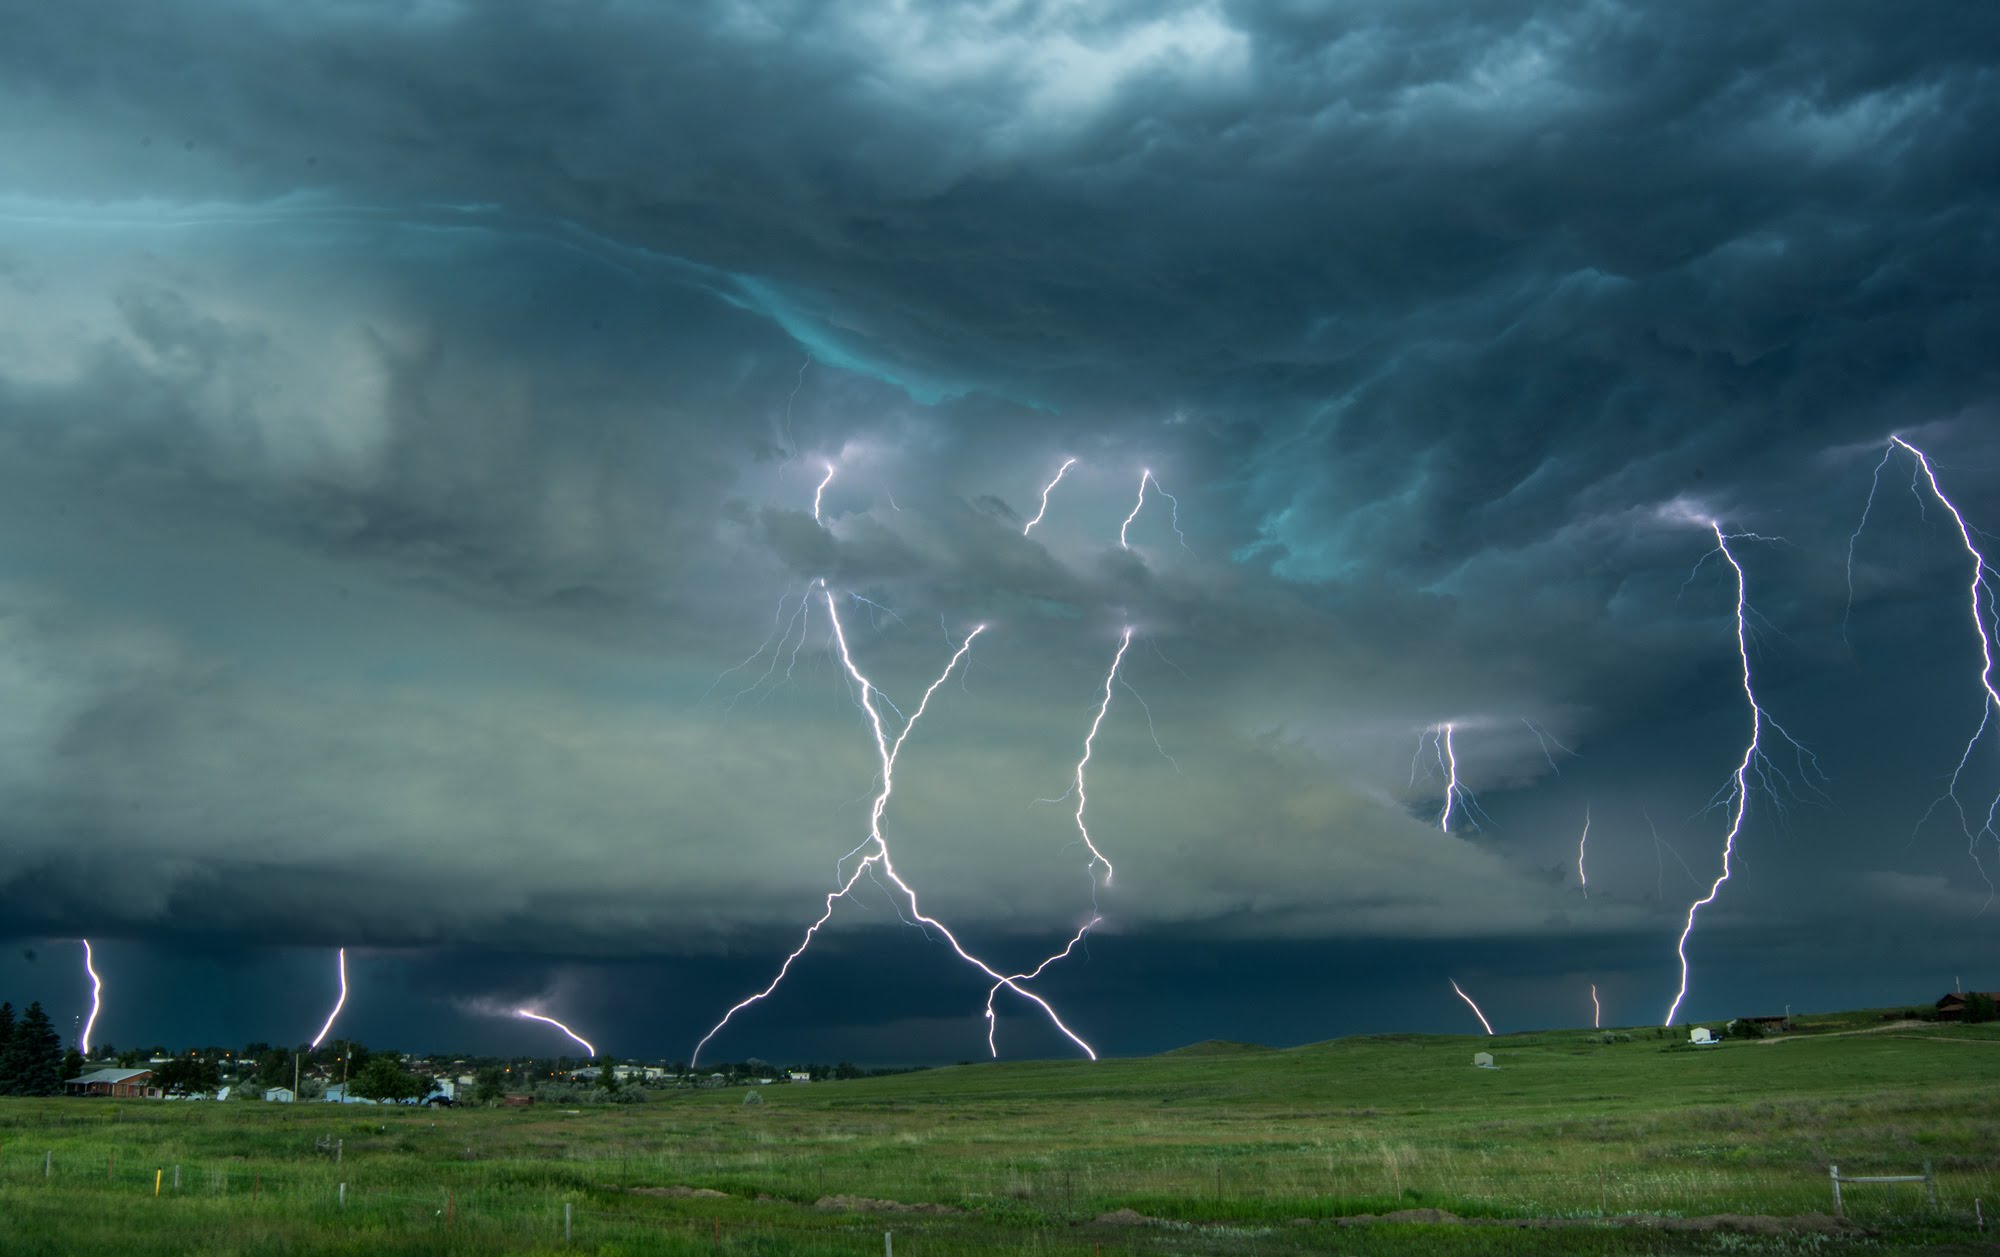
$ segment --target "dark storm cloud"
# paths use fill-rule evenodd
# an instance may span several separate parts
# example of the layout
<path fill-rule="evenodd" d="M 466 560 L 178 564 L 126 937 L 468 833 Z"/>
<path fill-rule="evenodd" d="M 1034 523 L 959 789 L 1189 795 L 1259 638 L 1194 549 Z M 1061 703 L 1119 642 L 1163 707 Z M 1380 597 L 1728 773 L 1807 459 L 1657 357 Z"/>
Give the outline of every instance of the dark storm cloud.
<path fill-rule="evenodd" d="M 0 855 L 0 910 L 22 930 L 496 946 L 742 959 L 815 904 L 875 766 L 824 633 L 823 576 L 888 690 L 911 698 L 973 623 L 995 626 L 913 747 L 894 815 L 930 900 L 1003 940 L 1065 932 L 1083 909 L 1060 794 L 1121 624 L 1145 633 L 1106 733 L 1092 807 L 1122 865 L 1107 932 L 1292 940 L 1476 939 L 1654 949 L 1714 862 L 1716 817 L 1696 815 L 1743 735 L 1725 583 L 1671 500 L 1788 541 L 1748 551 L 1770 701 L 1822 751 L 1836 805 L 1759 820 L 1750 870 L 1849 908 L 1895 903 L 1963 925 L 1980 897 L 1948 825 L 1894 851 L 1972 731 L 1961 560 L 1895 490 L 1858 548 L 1851 623 L 1841 559 L 1883 433 L 1921 429 L 1979 520 L 1995 521 L 1992 360 L 2000 18 L 1851 6 L 1251 5 L 285 5 L 242 1 L 165 9 L 13 6 L 0 65 L 0 647 L 9 839 Z M 1409 759 L 1419 729 L 1447 719 L 1498 823 L 1486 838 L 1438 834 L 1435 766 Z M 1719 908 L 1823 928 L 1747 871 Z M 1596 817 L 1603 885 L 1587 906 L 1568 883 L 1583 809 Z M 1177 498 L 1182 547 L 1157 492 L 1117 544 L 1145 467 Z M 1020 535 L 1055 467 L 1075 456 L 1040 531 Z M 1704 876 L 1668 879 L 1647 816 Z M 1523 716 L 1584 752 L 1556 768 Z"/>

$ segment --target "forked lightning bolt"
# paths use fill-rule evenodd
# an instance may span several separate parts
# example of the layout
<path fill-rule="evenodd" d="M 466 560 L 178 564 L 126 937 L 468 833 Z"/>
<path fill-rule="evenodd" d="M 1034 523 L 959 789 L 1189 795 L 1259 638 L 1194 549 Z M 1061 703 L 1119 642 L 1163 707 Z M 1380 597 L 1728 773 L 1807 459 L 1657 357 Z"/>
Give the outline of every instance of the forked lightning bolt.
<path fill-rule="evenodd" d="M 1883 466 L 1899 447 L 1916 460 L 1917 473 L 1928 485 L 1933 496 L 1951 516 L 1972 568 L 1967 590 L 1970 614 L 1980 648 L 1982 665 L 1978 677 L 1981 699 L 1981 718 L 1950 777 L 1945 794 L 1938 798 L 1924 817 L 1948 800 L 1958 815 L 1968 843 L 1968 852 L 1989 888 L 1989 907 L 1996 887 L 1977 851 L 1980 838 L 1991 836 L 2000 841 L 2000 794 L 1991 801 L 1979 826 L 1975 827 L 1957 791 L 1976 747 L 2000 710 L 2000 691 L 1995 682 L 1996 655 L 2000 655 L 2000 587 L 1996 587 L 1996 569 L 1974 542 L 1975 533 L 1953 501 L 1944 494 L 1927 455 L 1899 436 L 1893 436 L 1881 462 L 1877 466 L 1861 521 L 1850 541 L 1848 561 L 1849 605 L 1852 601 L 1853 546 L 1866 524 Z"/>
<path fill-rule="evenodd" d="M 1094 916 L 1080 927 L 1063 950 L 1046 958 L 1031 971 L 1012 975 L 1004 981 L 996 981 L 991 987 L 987 998 L 985 1015 L 988 1025 L 989 1053 L 997 1058 L 997 1046 L 995 1038 L 997 1022 L 993 999 L 1007 982 L 1028 981 L 1038 977 L 1052 964 L 1068 957 L 1087 935 L 1091 928 L 1100 923 L 1101 917 Z"/>
<path fill-rule="evenodd" d="M 1450 979 L 1450 985 L 1459 998 L 1472 1010 L 1489 1036 L 1493 1035 L 1494 1031 L 1486 1017 L 1475 1002 L 1459 986 L 1454 979 Z"/>
<path fill-rule="evenodd" d="M 101 1008 L 102 982 L 94 967 L 91 943 L 86 939 L 82 939 L 86 973 L 92 985 L 91 1008 L 80 1036 L 79 1049 L 86 1058 L 90 1051 L 90 1038 Z"/>
<path fill-rule="evenodd" d="M 589 1056 L 595 1058 L 597 1053 L 593 1045 L 562 1022 L 555 1019 L 523 1008 L 515 1010 L 517 1016 L 551 1025 L 583 1047 Z"/>
<path fill-rule="evenodd" d="M 1696 563 L 1696 572 L 1708 558 L 1719 554 L 1733 572 L 1736 586 L 1735 627 L 1743 692 L 1752 717 L 1751 734 L 1736 769 L 1716 799 L 1730 813 L 1719 874 L 1703 897 L 1691 903 L 1676 948 L 1680 964 L 1680 984 L 1662 1023 L 1670 1027 L 1687 992 L 1689 973 L 1686 947 L 1700 909 L 1715 901 L 1723 884 L 1729 880 L 1736 842 L 1744 829 L 1753 774 L 1776 802 L 1782 799 L 1772 780 L 1788 785 L 1791 781 L 1767 759 L 1762 743 L 1766 727 L 1793 747 L 1800 759 L 1803 773 L 1817 772 L 1811 755 L 1761 708 L 1754 690 L 1750 657 L 1750 615 L 1745 572 L 1728 545 L 1731 538 L 1713 518 L 1698 520 L 1712 530 L 1717 546 Z M 1750 534 L 1734 534 L 1735 538 L 1769 539 Z"/>
<path fill-rule="evenodd" d="M 1121 548 L 1130 549 L 1128 530 L 1140 513 L 1145 503 L 1147 488 L 1149 484 L 1170 502 L 1171 516 L 1171 526 L 1183 549 L 1189 549 L 1184 535 L 1178 523 L 1178 501 L 1174 495 L 1167 493 L 1147 468 L 1143 471 L 1134 508 L 1122 522 L 1119 534 Z"/>
<path fill-rule="evenodd" d="M 1094 741 L 1108 712 L 1119 669 L 1132 641 L 1133 629 L 1127 626 L 1123 632 L 1120 644 L 1105 678 L 1102 700 L 1084 741 L 1083 754 L 1076 766 L 1072 789 L 1076 797 L 1075 822 L 1081 838 L 1091 857 L 1086 868 L 1094 874 L 1097 864 L 1103 864 L 1103 884 L 1109 887 L 1114 871 L 1112 863 L 1096 846 L 1088 830 L 1085 819 L 1087 803 L 1086 788 L 1086 770 L 1093 753 Z"/>
<path fill-rule="evenodd" d="M 347 975 L 345 969 L 345 956 L 344 947 L 339 949 L 337 955 L 338 989 L 338 998 L 321 1029 L 311 1041 L 310 1046 L 316 1049 L 326 1037 L 344 1006 L 348 995 Z"/>
<path fill-rule="evenodd" d="M 1453 739 L 1456 723 L 1448 721 L 1431 727 L 1420 734 L 1417 749 L 1412 761 L 1411 784 L 1415 784 L 1423 750 L 1428 745 L 1434 749 L 1438 769 L 1445 781 L 1445 800 L 1438 823 L 1442 832 L 1450 833 L 1454 815 L 1462 810 L 1472 829 L 1483 832 L 1478 819 L 1482 814 L 1473 795 L 1460 783 Z"/>
<path fill-rule="evenodd" d="M 839 887 L 825 897 L 823 913 L 809 926 L 800 945 L 785 958 L 771 984 L 734 1005 L 696 1045 L 689 1062 L 696 1062 L 702 1049 L 740 1011 L 768 997 L 780 985 L 795 960 L 806 951 L 822 926 L 830 919 L 836 903 L 847 895 L 863 875 L 878 871 L 904 897 L 911 921 L 938 931 L 957 956 L 998 984 L 1037 1005 L 1061 1033 L 1095 1060 L 1095 1050 L 1066 1025 L 1048 1002 L 1020 984 L 1025 979 L 1003 974 L 967 950 L 942 922 L 923 913 L 915 890 L 896 872 L 881 824 L 894 788 L 894 768 L 901 749 L 937 690 L 943 686 L 986 626 L 979 626 L 964 639 L 892 742 L 875 699 L 878 691 L 853 661 L 833 596 L 829 590 L 824 597 L 841 663 L 858 689 L 860 705 L 868 721 L 878 754 L 878 789 L 871 807 L 868 837 L 857 851 L 867 850 Z"/>
<path fill-rule="evenodd" d="M 1052 479 L 1042 490 L 1041 495 L 1040 508 L 1035 516 L 1025 523 L 1022 536 L 1027 536 L 1044 517 L 1048 508 L 1050 494 L 1067 472 L 1078 460 L 1072 457 L 1065 460 Z"/>

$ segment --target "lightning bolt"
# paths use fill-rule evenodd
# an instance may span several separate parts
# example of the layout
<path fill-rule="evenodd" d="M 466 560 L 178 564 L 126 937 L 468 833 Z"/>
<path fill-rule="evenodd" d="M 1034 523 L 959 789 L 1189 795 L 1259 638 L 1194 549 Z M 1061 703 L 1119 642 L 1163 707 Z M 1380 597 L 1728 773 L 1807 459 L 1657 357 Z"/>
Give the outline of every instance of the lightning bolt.
<path fill-rule="evenodd" d="M 813 504 L 813 517 L 816 523 L 821 523 L 823 493 L 834 477 L 836 468 L 833 463 L 829 462 L 825 464 L 825 476 L 815 489 Z"/>
<path fill-rule="evenodd" d="M 1536 738 L 1551 769 L 1559 776 L 1560 770 L 1550 749 L 1551 745 L 1572 757 L 1576 757 L 1577 753 L 1536 723 L 1525 716 L 1520 719 Z"/>
<path fill-rule="evenodd" d="M 895 870 L 886 836 L 882 831 L 882 819 L 894 790 L 894 767 L 900 751 L 937 690 L 943 686 L 986 626 L 978 626 L 964 639 L 894 739 L 890 740 L 881 713 L 874 700 L 878 690 L 853 661 L 833 596 L 829 590 L 824 597 L 841 663 L 858 689 L 860 705 L 867 718 L 879 757 L 879 787 L 871 807 L 868 837 L 857 851 L 867 851 L 837 889 L 825 897 L 823 914 L 807 929 L 801 944 L 785 958 L 771 984 L 734 1005 L 697 1044 L 690 1058 L 691 1066 L 707 1043 L 728 1024 L 736 1013 L 768 997 L 781 984 L 794 961 L 804 952 L 832 915 L 836 903 L 847 895 L 863 875 L 879 871 L 907 902 L 910 920 L 937 931 L 960 958 L 996 983 L 1039 1006 L 1054 1026 L 1095 1061 L 1096 1051 L 1070 1028 L 1046 1000 L 1019 984 L 1026 979 L 1003 974 L 969 952 L 943 923 L 923 913 L 916 892 Z"/>
<path fill-rule="evenodd" d="M 92 949 L 89 939 L 82 939 L 86 973 L 92 985 L 91 1009 L 81 1033 L 79 1043 L 81 1053 L 87 1058 L 90 1051 L 90 1037 L 101 1008 L 102 980 L 94 968 Z"/>
<path fill-rule="evenodd" d="M 1591 997 L 1593 1005 L 1593 1028 L 1601 1028 L 1601 1011 L 1596 984 L 1592 983 L 1590 987 Z"/>
<path fill-rule="evenodd" d="M 1425 746 L 1431 746 L 1434 750 L 1439 771 L 1445 779 L 1445 800 L 1438 823 L 1442 832 L 1449 833 L 1454 814 L 1462 809 L 1473 830 L 1483 832 L 1478 819 L 1482 814 L 1473 795 L 1460 784 L 1453 740 L 1456 722 L 1447 721 L 1430 727 L 1420 734 L 1417 749 L 1412 761 L 1411 784 L 1415 786 L 1418 766 Z"/>
<path fill-rule="evenodd" d="M 1450 985 L 1459 998 L 1472 1010 L 1484 1028 L 1486 1033 L 1491 1037 L 1495 1033 L 1488 1020 L 1475 1002 L 1459 986 L 1454 979 L 1450 979 Z"/>
<path fill-rule="evenodd" d="M 338 950 L 337 959 L 339 990 L 337 1001 L 318 1034 L 311 1041 L 310 1047 L 317 1049 L 326 1037 L 344 1006 L 348 995 L 348 987 L 345 966 L 345 954 L 344 947 Z"/>
<path fill-rule="evenodd" d="M 595 1058 L 598 1054 L 593 1045 L 562 1022 L 550 1017 L 523 1008 L 515 1010 L 515 1014 L 519 1017 L 544 1023 L 554 1027 L 584 1048 L 588 1056 Z"/>
<path fill-rule="evenodd" d="M 987 998 L 985 1015 L 988 1025 L 989 1053 L 997 1059 L 997 1045 L 995 1039 L 997 1021 L 994 1005 L 994 999 L 1003 986 L 1013 982 L 1028 981 L 1037 977 L 1052 964 L 1068 957 L 1074 949 L 1086 936 L 1091 928 L 1100 923 L 1102 917 L 1094 916 L 1080 927 L 1065 948 L 1045 959 L 1031 971 L 1013 975 L 992 985 Z"/>
<path fill-rule="evenodd" d="M 1581 889 L 1584 897 L 1588 898 L 1587 876 L 1585 870 L 1585 851 L 1590 830 L 1590 811 L 1587 806 L 1585 820 L 1581 836 L 1579 840 L 1577 864 Z"/>
<path fill-rule="evenodd" d="M 1131 549 L 1127 536 L 1130 525 L 1136 520 L 1145 503 L 1147 488 L 1149 484 L 1161 495 L 1169 499 L 1171 526 L 1184 550 L 1192 552 L 1178 523 L 1178 502 L 1176 497 L 1166 491 L 1152 475 L 1150 469 L 1142 470 L 1142 476 L 1134 508 L 1122 522 L 1119 534 L 1121 548 Z"/>
<path fill-rule="evenodd" d="M 1763 750 L 1763 733 L 1767 726 L 1797 751 L 1803 768 L 1811 755 L 1761 708 L 1754 691 L 1749 648 L 1750 625 L 1746 574 L 1728 545 L 1731 538 L 1713 518 L 1699 520 L 1713 531 L 1717 546 L 1698 561 L 1695 570 L 1718 553 L 1733 571 L 1736 586 L 1735 625 L 1743 693 L 1752 716 L 1751 734 L 1738 765 L 1716 800 L 1730 811 L 1720 870 L 1706 895 L 1690 904 L 1677 947 L 1681 973 L 1679 987 L 1662 1023 L 1670 1027 L 1686 995 L 1689 975 L 1686 947 L 1700 909 L 1714 902 L 1723 884 L 1729 880 L 1736 842 L 1742 832 L 1747 814 L 1752 773 L 1776 801 L 1780 796 L 1773 786 L 1773 777 L 1789 786 L 1789 780 L 1770 763 Z M 1734 535 L 1740 539 L 1772 540 L 1748 533 Z"/>
<path fill-rule="evenodd" d="M 1981 654 L 1982 665 L 1977 679 L 1983 694 L 1980 719 L 1950 777 L 1945 793 L 1933 802 L 1924 819 L 1946 801 L 1952 802 L 1968 842 L 1968 853 L 1989 888 L 1988 907 L 1994 898 L 1995 884 L 1977 853 L 1980 838 L 1990 836 L 2000 839 L 1995 820 L 2000 820 L 2000 794 L 1991 803 L 1980 826 L 1975 829 L 1957 790 L 1977 746 L 2000 709 L 2000 693 L 1994 678 L 1996 653 L 2000 653 L 2000 599 L 1996 599 L 1995 568 L 1974 542 L 1974 531 L 1953 501 L 1944 494 L 1931 464 L 1923 452 L 1899 436 L 1892 436 L 1883 463 L 1899 448 L 1909 453 L 1935 498 L 1951 516 L 1972 567 L 1967 593 L 1970 613 Z M 1865 506 L 1861 523 L 1850 542 L 1849 557 L 1850 604 L 1852 596 L 1852 548 L 1867 520 L 1868 510 Z M 1878 463 L 1867 506 L 1871 506 L 1883 464 Z"/>
<path fill-rule="evenodd" d="M 1111 883 L 1114 871 L 1112 863 L 1094 844 L 1085 821 L 1086 802 L 1086 770 L 1093 753 L 1094 741 L 1108 712 L 1119 669 L 1132 641 L 1133 629 L 1128 626 L 1123 632 L 1120 644 L 1104 681 L 1103 698 L 1084 741 L 1083 752 L 1076 766 L 1072 789 L 1076 797 L 1075 822 L 1082 840 L 1091 855 L 1086 870 L 1094 873 L 1096 865 L 1102 863 L 1104 870 L 1103 884 L 1108 887 Z M 1095 896 L 1095 886 L 1093 882 L 1093 900 Z"/>
<path fill-rule="evenodd" d="M 1060 482 L 1066 473 L 1078 460 L 1073 457 L 1066 459 L 1050 482 L 1043 488 L 1041 494 L 1040 511 L 1024 525 L 1023 536 L 1027 536 L 1044 517 L 1048 508 L 1049 498 L 1052 491 Z"/>

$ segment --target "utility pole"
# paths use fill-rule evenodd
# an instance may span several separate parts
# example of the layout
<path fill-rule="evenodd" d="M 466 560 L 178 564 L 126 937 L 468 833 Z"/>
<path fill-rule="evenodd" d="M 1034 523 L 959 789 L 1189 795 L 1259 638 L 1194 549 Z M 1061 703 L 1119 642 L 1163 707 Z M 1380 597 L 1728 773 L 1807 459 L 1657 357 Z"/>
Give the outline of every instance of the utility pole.
<path fill-rule="evenodd" d="M 295 1052 L 295 1062 L 293 1100 L 296 1104 L 300 1099 L 300 1053 Z"/>

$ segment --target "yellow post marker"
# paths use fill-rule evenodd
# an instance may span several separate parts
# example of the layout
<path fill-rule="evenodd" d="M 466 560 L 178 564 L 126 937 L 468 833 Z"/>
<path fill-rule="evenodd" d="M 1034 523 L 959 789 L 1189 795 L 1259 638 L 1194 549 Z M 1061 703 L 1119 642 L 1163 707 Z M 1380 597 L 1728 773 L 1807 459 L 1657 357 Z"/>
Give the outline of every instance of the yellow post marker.
<path fill-rule="evenodd" d="M 163 1171 L 156 1169 L 155 1193 L 156 1198 L 160 1195 Z"/>

